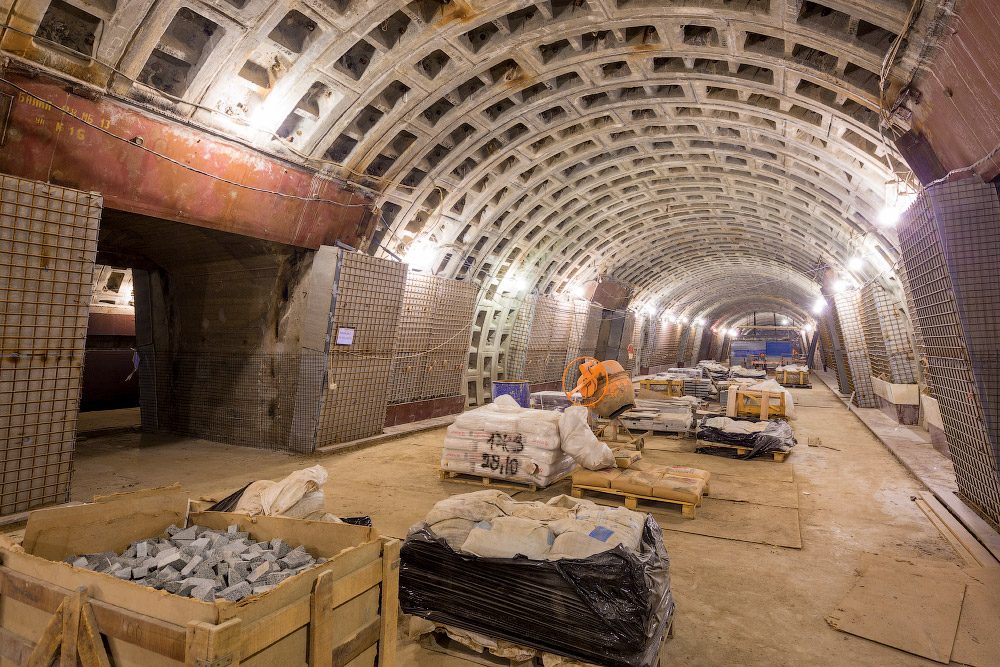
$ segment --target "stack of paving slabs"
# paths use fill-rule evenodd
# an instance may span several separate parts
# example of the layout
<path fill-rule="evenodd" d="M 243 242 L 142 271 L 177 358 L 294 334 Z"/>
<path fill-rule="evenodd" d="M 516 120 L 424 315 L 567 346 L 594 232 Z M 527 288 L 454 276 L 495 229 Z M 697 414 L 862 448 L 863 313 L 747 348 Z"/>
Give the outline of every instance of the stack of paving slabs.
<path fill-rule="evenodd" d="M 266 592 L 285 580 L 326 560 L 313 558 L 302 545 L 294 549 L 279 538 L 257 543 L 233 524 L 225 531 L 212 530 L 198 526 L 191 526 L 183 530 L 171 524 L 161 537 L 134 542 L 121 554 L 110 552 L 67 557 L 64 561 L 76 567 L 112 575 L 118 578 L 185 597 L 190 597 L 210 602 L 219 597 L 234 602 L 255 594 Z"/>
<path fill-rule="evenodd" d="M 697 366 L 705 370 L 705 371 L 713 381 L 719 381 L 727 379 L 729 377 L 730 367 L 722 365 L 712 360 L 700 360 Z"/>
<path fill-rule="evenodd" d="M 678 433 L 690 432 L 694 425 L 694 411 L 700 402 L 689 397 L 671 398 L 665 397 L 661 399 L 650 399 L 640 398 L 635 401 L 636 407 L 621 416 L 621 422 L 627 428 L 635 430 L 647 430 Z"/>

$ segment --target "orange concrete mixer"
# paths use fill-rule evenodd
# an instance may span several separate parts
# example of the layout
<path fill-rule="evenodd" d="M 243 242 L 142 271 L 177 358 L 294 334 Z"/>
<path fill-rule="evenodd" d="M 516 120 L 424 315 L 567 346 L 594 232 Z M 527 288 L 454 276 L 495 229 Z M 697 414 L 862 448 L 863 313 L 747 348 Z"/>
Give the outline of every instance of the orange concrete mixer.
<path fill-rule="evenodd" d="M 608 419 L 613 419 L 635 407 L 635 393 L 632 380 L 627 371 L 616 360 L 599 361 L 594 358 L 582 357 L 570 363 L 566 371 L 579 361 L 580 380 L 575 388 L 566 395 L 571 396 L 579 391 L 583 399 L 580 404 L 591 409 L 596 415 Z"/>

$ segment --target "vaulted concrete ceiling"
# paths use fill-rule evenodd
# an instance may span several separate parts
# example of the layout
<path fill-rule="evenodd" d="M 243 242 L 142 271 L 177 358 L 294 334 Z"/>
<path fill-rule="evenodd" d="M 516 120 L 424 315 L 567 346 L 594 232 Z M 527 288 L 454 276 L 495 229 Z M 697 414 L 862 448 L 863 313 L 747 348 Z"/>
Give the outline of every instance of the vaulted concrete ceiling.
<path fill-rule="evenodd" d="M 857 276 L 885 269 L 896 258 L 890 233 L 874 224 L 893 172 L 906 167 L 880 133 L 879 77 L 886 55 L 901 36 L 881 107 L 890 107 L 921 65 L 953 0 L 634 0 L 449 1 L 261 0 L 13 0 L 10 25 L 43 37 L 19 53 L 137 101 L 225 132 L 376 191 L 388 229 L 380 243 L 392 253 L 407 255 L 412 246 L 435 250 L 431 270 L 492 285 L 507 275 L 518 275 L 528 289 L 557 294 L 604 275 L 634 287 L 637 302 L 718 321 L 732 321 L 752 307 L 803 317 L 819 291 L 815 273 L 823 266 L 840 266 L 857 253 L 873 255 Z M 52 41 L 115 66 L 118 74 L 55 48 Z M 891 115 L 888 133 L 906 131 L 906 107 Z"/>

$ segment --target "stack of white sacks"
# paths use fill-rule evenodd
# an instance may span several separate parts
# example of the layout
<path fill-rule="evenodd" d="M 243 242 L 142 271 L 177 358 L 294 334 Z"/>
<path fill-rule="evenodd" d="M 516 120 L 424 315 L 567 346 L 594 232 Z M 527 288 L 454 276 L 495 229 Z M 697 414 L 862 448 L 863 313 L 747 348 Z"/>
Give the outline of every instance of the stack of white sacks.
<path fill-rule="evenodd" d="M 448 429 L 442 455 L 442 470 L 546 486 L 556 479 L 569 473 L 579 464 L 591 470 L 614 465 L 614 457 L 610 449 L 595 437 L 587 424 L 587 409 L 577 406 L 567 408 L 563 413 L 522 408 L 508 396 L 501 396 L 493 403 L 461 414 Z"/>

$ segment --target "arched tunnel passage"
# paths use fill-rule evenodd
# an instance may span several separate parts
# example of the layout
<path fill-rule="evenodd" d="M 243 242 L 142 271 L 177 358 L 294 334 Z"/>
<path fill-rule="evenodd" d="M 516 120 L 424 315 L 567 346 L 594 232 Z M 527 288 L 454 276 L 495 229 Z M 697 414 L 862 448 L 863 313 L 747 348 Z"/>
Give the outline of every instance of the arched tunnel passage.
<path fill-rule="evenodd" d="M 369 513 L 345 496 L 373 503 L 372 515 L 401 537 L 448 488 L 419 475 L 447 463 L 442 430 L 413 435 L 485 407 L 504 391 L 525 390 L 546 408 L 586 374 L 574 361 L 592 356 L 639 394 L 662 386 L 696 400 L 684 431 L 699 432 L 746 381 L 783 378 L 800 409 L 791 427 L 804 445 L 790 468 L 802 490 L 760 472 L 753 497 L 726 498 L 788 518 L 730 519 L 743 537 L 694 531 L 696 539 L 730 537 L 728 559 L 792 572 L 789 587 L 827 586 L 808 600 L 795 597 L 811 620 L 828 617 L 815 605 L 849 576 L 835 555 L 887 548 L 894 559 L 950 553 L 920 511 L 921 489 L 895 460 L 919 478 L 978 545 L 1000 558 L 1000 397 L 995 369 L 1000 235 L 999 15 L 992 0 L 0 0 L 0 516 L 70 499 L 75 460 L 85 481 L 76 488 L 119 491 L 85 472 L 110 443 L 76 447 L 79 423 L 102 419 L 97 409 L 139 403 L 129 454 L 196 459 L 208 451 L 236 488 L 231 451 L 211 442 L 260 450 L 240 455 L 260 480 L 283 468 L 270 454 L 323 456 L 337 470 L 337 504 L 342 517 Z M 767 648 L 752 656 L 726 638 L 722 652 L 705 649 L 715 615 L 702 614 L 696 648 L 701 663 L 792 660 L 773 640 L 726 628 L 747 645 Z M 658 439 L 645 455 L 651 463 L 716 466 L 717 477 L 761 469 Z M 746 543 L 816 551 L 835 577 L 806 583 L 796 556 L 739 551 Z M 810 641 L 801 662 L 847 661 L 838 641 L 801 622 L 794 629 Z M 776 610 L 775 601 L 710 565 L 747 608 Z M 382 664 L 383 646 L 336 653 L 343 664 Z M 873 664 L 905 661 L 868 644 L 849 644 Z M 412 664 L 436 664 L 412 642 L 401 644 Z M 689 557 L 691 533 L 678 529 L 666 539 Z M 679 576 L 678 600 L 690 604 L 698 592 Z M 840 508 L 849 513 L 842 527 L 819 515 Z M 74 361 L 106 355 L 104 371 Z"/>

